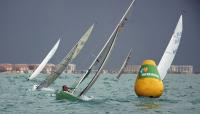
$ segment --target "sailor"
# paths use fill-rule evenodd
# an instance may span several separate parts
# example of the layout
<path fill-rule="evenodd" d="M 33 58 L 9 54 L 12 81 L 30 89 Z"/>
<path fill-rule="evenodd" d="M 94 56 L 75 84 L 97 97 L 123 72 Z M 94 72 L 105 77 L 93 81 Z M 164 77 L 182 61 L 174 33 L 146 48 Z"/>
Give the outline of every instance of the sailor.
<path fill-rule="evenodd" d="M 63 91 L 65 91 L 69 92 L 70 91 L 68 86 L 67 85 L 63 85 L 63 88 L 62 86 Z"/>

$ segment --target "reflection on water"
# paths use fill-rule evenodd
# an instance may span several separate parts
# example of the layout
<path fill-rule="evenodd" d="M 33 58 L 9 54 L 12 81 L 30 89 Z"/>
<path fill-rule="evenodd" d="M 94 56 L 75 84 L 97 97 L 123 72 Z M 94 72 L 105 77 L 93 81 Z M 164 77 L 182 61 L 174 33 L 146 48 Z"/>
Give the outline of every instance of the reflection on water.
<path fill-rule="evenodd" d="M 138 97 L 138 102 L 139 103 L 135 104 L 135 106 L 140 108 L 143 109 L 159 109 L 160 107 L 160 103 L 158 98 L 150 98 Z"/>
<path fill-rule="evenodd" d="M 143 109 L 155 109 L 160 108 L 160 105 L 159 104 L 151 103 L 143 103 L 139 105 L 135 105 L 135 106 L 140 107 Z"/>

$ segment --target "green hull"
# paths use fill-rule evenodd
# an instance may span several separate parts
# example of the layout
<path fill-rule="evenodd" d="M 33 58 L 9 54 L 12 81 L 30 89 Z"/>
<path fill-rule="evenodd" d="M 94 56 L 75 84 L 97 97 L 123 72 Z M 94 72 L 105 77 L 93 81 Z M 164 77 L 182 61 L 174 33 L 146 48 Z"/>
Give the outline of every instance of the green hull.
<path fill-rule="evenodd" d="M 59 100 L 66 99 L 72 101 L 82 100 L 78 97 L 76 95 L 75 97 L 72 93 L 61 91 L 60 91 L 56 93 L 56 99 Z"/>

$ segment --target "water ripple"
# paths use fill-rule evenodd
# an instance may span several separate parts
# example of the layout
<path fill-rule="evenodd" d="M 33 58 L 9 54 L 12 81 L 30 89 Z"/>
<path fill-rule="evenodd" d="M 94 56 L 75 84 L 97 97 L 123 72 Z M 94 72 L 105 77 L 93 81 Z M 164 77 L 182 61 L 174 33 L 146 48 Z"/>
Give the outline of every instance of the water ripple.
<path fill-rule="evenodd" d="M 129 114 L 135 113 L 138 114 L 142 114 L 146 113 L 151 114 L 157 113 L 155 114 L 165 113 L 169 114 L 174 113 L 189 114 L 187 113 L 198 114 L 200 111 L 200 76 L 198 75 L 186 76 L 188 75 L 168 75 L 166 79 L 164 80 L 165 90 L 163 94 L 160 98 L 149 98 L 137 97 L 135 93 L 134 94 L 133 84 L 135 81 L 136 75 L 128 74 L 122 76 L 118 81 L 114 75 L 102 75 L 87 94 L 89 96 L 94 96 L 94 99 L 87 101 L 81 101 L 73 102 L 65 100 L 56 100 L 54 91 L 32 91 L 32 85 L 37 84 L 43 80 L 45 75 L 38 76 L 38 78 L 34 80 L 30 81 L 25 81 L 28 75 L 24 74 L 23 75 L 7 74 L 0 74 L 0 90 L 1 91 L 0 98 L 0 110 L 1 114 L 10 114 L 14 113 L 27 114 L 44 114 L 42 113 L 54 114 L 58 113 L 61 114 L 65 113 L 70 114 L 86 114 L 90 113 L 95 114 L 122 114 L 120 113 Z M 74 75 L 72 76 L 64 74 L 59 79 L 55 81 L 56 82 L 50 86 L 55 90 L 60 89 L 63 84 L 70 85 L 82 75 Z"/>

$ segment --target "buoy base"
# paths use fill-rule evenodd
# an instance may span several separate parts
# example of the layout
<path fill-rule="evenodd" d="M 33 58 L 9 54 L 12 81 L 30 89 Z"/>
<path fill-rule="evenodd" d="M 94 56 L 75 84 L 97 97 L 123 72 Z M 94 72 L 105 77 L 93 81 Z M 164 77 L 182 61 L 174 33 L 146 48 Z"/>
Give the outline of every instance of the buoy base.
<path fill-rule="evenodd" d="M 164 88 L 164 86 L 161 80 L 160 80 L 153 78 L 140 78 L 142 79 L 137 79 L 135 83 L 135 92 L 137 95 L 138 96 L 149 97 L 153 98 L 157 98 L 161 96 L 163 92 Z"/>

